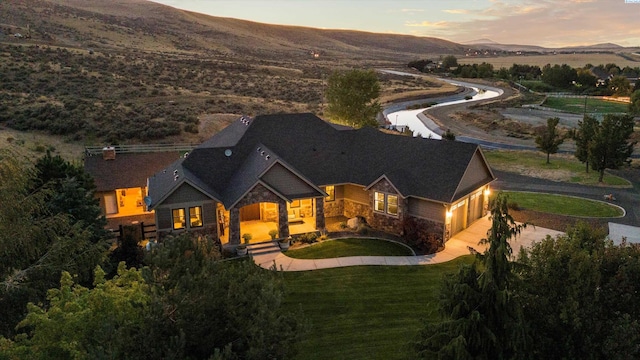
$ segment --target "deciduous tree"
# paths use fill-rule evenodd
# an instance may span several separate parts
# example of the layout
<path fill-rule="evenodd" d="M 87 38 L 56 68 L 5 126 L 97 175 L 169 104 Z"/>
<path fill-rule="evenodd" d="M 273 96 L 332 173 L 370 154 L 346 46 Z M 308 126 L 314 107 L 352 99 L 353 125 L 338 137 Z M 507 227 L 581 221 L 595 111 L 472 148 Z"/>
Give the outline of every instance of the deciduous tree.
<path fill-rule="evenodd" d="M 548 165 L 550 162 L 550 154 L 553 154 L 557 153 L 559 146 L 563 143 L 564 139 L 558 132 L 557 126 L 559 122 L 559 118 L 556 117 L 547 119 L 547 126 L 536 136 L 535 141 L 538 149 L 546 153 L 547 157 L 546 162 Z"/>
<path fill-rule="evenodd" d="M 636 115 L 640 114 L 640 81 L 639 79 L 637 86 L 636 84 L 636 89 L 632 94 L 630 98 L 629 111 L 631 113 L 635 115 Z"/>
<path fill-rule="evenodd" d="M 590 160 L 591 166 L 594 170 L 599 171 L 599 182 L 603 182 L 604 172 L 607 169 L 616 169 L 625 163 L 632 153 L 635 143 L 629 140 L 632 133 L 633 133 L 634 121 L 633 117 L 629 115 L 621 115 L 607 114 L 601 123 L 596 128 L 594 139 L 590 148 Z"/>
<path fill-rule="evenodd" d="M 574 134 L 574 138 L 576 146 L 575 156 L 582 162 L 585 163 L 587 174 L 589 171 L 589 167 L 591 150 L 591 146 L 594 140 L 596 130 L 599 125 L 598 120 L 591 116 L 585 115 L 582 120 L 578 122 L 578 127 Z"/>
<path fill-rule="evenodd" d="M 378 126 L 376 118 L 378 114 L 381 110 L 381 106 L 378 100 L 380 93 L 380 84 L 376 73 L 372 70 L 360 70 L 356 69 L 342 72 L 336 71 L 329 76 L 326 97 L 328 102 L 326 111 L 332 121 L 344 124 L 358 128 L 366 126 Z"/>

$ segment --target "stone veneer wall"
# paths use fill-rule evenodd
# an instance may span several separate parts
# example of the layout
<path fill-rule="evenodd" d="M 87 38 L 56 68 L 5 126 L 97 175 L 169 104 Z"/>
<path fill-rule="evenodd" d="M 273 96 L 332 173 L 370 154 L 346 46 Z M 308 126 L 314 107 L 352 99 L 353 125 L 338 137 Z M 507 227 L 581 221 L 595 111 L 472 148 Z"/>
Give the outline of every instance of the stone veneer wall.
<path fill-rule="evenodd" d="M 324 198 L 316 198 L 315 201 L 315 205 L 316 225 L 316 229 L 321 231 L 325 230 L 326 225 L 325 221 Z"/>
<path fill-rule="evenodd" d="M 213 241 L 219 245 L 221 244 L 217 230 L 217 225 L 213 224 L 214 225 L 207 225 L 200 228 L 192 228 L 187 231 L 191 234 L 201 236 L 207 236 L 211 237 Z M 157 234 L 158 238 L 158 242 L 160 242 L 168 236 L 178 235 L 183 233 L 187 230 L 173 231 L 175 230 L 171 230 L 167 231 L 158 231 Z"/>
<path fill-rule="evenodd" d="M 401 235 L 403 231 L 403 221 L 406 215 L 408 217 L 408 199 L 405 199 L 397 193 L 393 186 L 384 178 L 369 189 L 370 204 L 374 204 L 374 194 L 376 191 L 388 194 L 393 194 L 398 196 L 398 215 L 396 216 L 374 211 L 373 205 L 370 208 L 369 214 L 367 217 L 367 221 L 372 228 L 394 234 Z"/>
<path fill-rule="evenodd" d="M 423 231 L 427 234 L 431 234 L 435 236 L 438 240 L 441 246 L 444 242 L 443 237 L 445 229 L 445 224 L 443 223 L 425 219 L 420 218 L 412 217 L 415 221 L 417 226 Z"/>
<path fill-rule="evenodd" d="M 285 201 L 272 192 L 261 184 L 258 184 L 230 210 L 229 239 L 229 244 L 236 245 L 240 244 L 240 226 L 239 209 L 245 206 L 257 203 L 266 202 L 274 203 L 278 204 L 278 224 L 279 228 L 278 230 L 281 237 L 288 237 L 289 233 L 288 216 Z"/>
<path fill-rule="evenodd" d="M 345 215 L 345 200 L 341 199 L 337 199 L 329 202 L 325 201 L 324 202 L 324 213 L 326 217 L 346 216 Z"/>
<path fill-rule="evenodd" d="M 362 216 L 368 218 L 370 210 L 370 205 L 352 201 L 348 199 L 344 199 L 344 211 L 343 215 L 348 218 L 352 218 L 358 216 Z"/>

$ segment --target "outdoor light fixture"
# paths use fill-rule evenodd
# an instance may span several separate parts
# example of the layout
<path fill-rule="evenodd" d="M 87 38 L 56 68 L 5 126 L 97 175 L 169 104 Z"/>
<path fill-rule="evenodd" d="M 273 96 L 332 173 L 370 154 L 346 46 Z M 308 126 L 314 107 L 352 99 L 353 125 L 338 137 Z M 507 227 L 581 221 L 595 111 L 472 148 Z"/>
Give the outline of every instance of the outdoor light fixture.
<path fill-rule="evenodd" d="M 448 210 L 446 212 L 446 216 L 449 220 L 452 216 L 452 211 Z"/>
<path fill-rule="evenodd" d="M 484 196 L 487 197 L 491 194 L 490 188 L 489 190 L 488 188 L 484 190 Z"/>

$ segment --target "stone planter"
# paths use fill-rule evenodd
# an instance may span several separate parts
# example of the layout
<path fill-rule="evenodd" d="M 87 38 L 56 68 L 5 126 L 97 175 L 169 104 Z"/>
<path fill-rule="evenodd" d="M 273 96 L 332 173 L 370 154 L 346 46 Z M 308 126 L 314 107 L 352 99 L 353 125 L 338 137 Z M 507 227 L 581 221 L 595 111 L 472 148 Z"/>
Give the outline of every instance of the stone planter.
<path fill-rule="evenodd" d="M 279 241 L 280 250 L 288 250 L 288 249 L 290 245 L 290 241 L 288 240 L 283 240 Z"/>
<path fill-rule="evenodd" d="M 247 247 L 243 245 L 241 245 L 236 248 L 236 254 L 239 256 L 243 256 L 247 255 L 248 251 Z"/>

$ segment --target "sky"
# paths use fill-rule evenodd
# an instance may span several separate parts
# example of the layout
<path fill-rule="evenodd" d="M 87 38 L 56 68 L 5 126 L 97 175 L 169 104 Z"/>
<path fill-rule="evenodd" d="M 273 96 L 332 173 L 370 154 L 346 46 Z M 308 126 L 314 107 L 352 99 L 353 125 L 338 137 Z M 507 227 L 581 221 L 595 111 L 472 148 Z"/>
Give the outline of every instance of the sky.
<path fill-rule="evenodd" d="M 504 44 L 536 45 L 548 47 L 557 47 L 614 43 L 624 46 L 640 46 L 640 0 L 404 0 L 391 1 L 387 0 L 151 0 L 174 7 L 221 17 L 228 17 L 272 24 L 293 25 L 329 29 L 344 29 L 434 37 L 461 43 L 481 39 L 487 39 Z"/>

